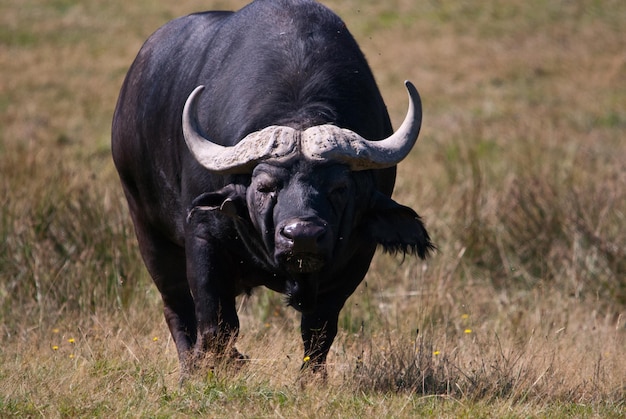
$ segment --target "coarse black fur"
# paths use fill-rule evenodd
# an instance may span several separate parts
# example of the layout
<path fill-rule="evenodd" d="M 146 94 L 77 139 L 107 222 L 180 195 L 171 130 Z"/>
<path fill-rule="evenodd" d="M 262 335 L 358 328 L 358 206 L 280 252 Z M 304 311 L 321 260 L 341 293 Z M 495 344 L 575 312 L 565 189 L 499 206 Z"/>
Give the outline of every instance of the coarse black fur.
<path fill-rule="evenodd" d="M 391 200 L 396 168 L 352 172 L 342 164 L 327 162 L 319 165 L 301 159 L 286 165 L 261 163 L 249 174 L 216 174 L 202 167 L 189 152 L 182 134 L 181 114 L 187 96 L 198 84 L 207 86 L 198 103 L 199 127 L 212 142 L 230 147 L 249 134 L 275 124 L 300 129 L 328 123 L 351 130 L 370 140 L 382 139 L 393 133 L 386 108 L 363 54 L 341 20 L 327 8 L 311 0 L 257 0 L 237 12 L 203 12 L 176 19 L 156 31 L 144 44 L 128 73 L 121 90 L 113 120 L 112 153 L 128 203 L 142 257 L 162 297 L 165 317 L 175 342 L 184 374 L 209 353 L 243 359 L 232 345 L 239 329 L 234 296 L 262 285 L 286 295 L 291 306 L 302 312 L 302 335 L 304 351 L 314 369 L 321 370 L 336 333 L 338 315 L 345 302 L 364 277 L 378 243 L 387 251 L 426 256 L 434 248 L 421 220 L 413 210 Z"/>

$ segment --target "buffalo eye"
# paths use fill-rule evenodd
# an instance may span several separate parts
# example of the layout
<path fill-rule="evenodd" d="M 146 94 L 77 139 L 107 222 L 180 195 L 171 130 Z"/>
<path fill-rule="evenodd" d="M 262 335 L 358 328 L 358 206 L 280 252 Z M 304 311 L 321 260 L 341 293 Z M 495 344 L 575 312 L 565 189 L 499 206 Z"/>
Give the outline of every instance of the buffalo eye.
<path fill-rule="evenodd" d="M 347 182 L 346 184 L 344 184 L 333 186 L 329 192 L 329 194 L 335 196 L 339 196 L 343 195 L 347 192 L 348 188 Z"/>
<path fill-rule="evenodd" d="M 280 188 L 280 184 L 273 179 L 268 178 L 264 178 L 259 180 L 256 185 L 256 191 L 263 196 L 273 199 L 277 196 L 278 191 Z"/>
<path fill-rule="evenodd" d="M 278 170 L 271 168 L 266 168 L 262 166 L 258 166 L 253 173 L 252 185 L 252 191 L 261 202 L 268 203 L 268 200 L 275 201 L 279 192 L 282 188 L 284 178 L 283 173 Z"/>
<path fill-rule="evenodd" d="M 276 185 L 264 183 L 261 183 L 257 185 L 256 190 L 264 194 L 267 194 L 276 192 Z"/>
<path fill-rule="evenodd" d="M 348 181 L 344 180 L 335 183 L 331 185 L 328 189 L 328 195 L 333 196 L 337 197 L 345 194 L 348 190 L 349 186 Z"/>
<path fill-rule="evenodd" d="M 336 211 L 341 211 L 346 201 L 346 196 L 349 189 L 349 185 L 347 181 L 343 181 L 333 184 L 328 190 L 328 198 L 331 203 Z"/>

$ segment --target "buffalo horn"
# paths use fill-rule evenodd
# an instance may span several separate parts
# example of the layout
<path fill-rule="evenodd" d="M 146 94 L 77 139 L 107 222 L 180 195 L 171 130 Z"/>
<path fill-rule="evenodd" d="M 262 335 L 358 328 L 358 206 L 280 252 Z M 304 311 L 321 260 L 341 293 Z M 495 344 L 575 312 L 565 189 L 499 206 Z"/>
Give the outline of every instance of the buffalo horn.
<path fill-rule="evenodd" d="M 279 160 L 294 153 L 296 147 L 294 129 L 280 126 L 271 126 L 259 131 L 251 133 L 238 143 L 233 146 L 222 146 L 213 142 L 201 134 L 198 129 L 196 104 L 199 96 L 205 86 L 198 86 L 189 96 L 183 109 L 182 124 L 184 138 L 189 149 L 198 162 L 210 171 L 221 173 L 250 173 L 255 165 L 262 160 L 274 159 Z"/>
<path fill-rule="evenodd" d="M 413 84 L 407 80 L 405 84 L 409 94 L 409 106 L 407 114 L 399 129 L 388 138 L 376 141 L 369 141 L 352 131 L 331 125 L 322 125 L 309 128 L 302 135 L 301 144 L 297 143 L 295 130 L 289 127 L 272 126 L 250 134 L 233 146 L 221 146 L 204 137 L 198 130 L 196 102 L 205 86 L 198 86 L 190 95 L 185 104 L 182 117 L 183 133 L 188 147 L 198 162 L 210 171 L 225 173 L 250 173 L 254 165 L 264 160 L 271 160 L 275 162 L 286 161 L 299 151 L 306 159 L 323 162 L 335 161 L 345 163 L 353 170 L 383 169 L 394 166 L 407 156 L 417 139 L 421 126 L 422 113 L 420 96 Z"/>
<path fill-rule="evenodd" d="M 310 160 L 323 161 L 340 161 L 350 166 L 351 170 L 357 170 L 381 169 L 394 166 L 407 156 L 417 140 L 421 125 L 422 113 L 421 102 L 419 94 L 414 86 L 409 80 L 405 82 L 409 97 L 409 106 L 407 114 L 399 129 L 388 138 L 376 141 L 369 141 L 352 131 L 329 125 L 318 126 L 307 129 L 303 136 L 303 152 Z"/>

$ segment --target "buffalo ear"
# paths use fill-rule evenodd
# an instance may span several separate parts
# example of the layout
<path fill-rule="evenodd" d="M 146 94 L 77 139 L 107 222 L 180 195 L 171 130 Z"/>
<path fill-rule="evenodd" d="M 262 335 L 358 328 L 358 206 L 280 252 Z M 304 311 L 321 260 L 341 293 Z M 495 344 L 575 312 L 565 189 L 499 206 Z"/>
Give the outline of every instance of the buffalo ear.
<path fill-rule="evenodd" d="M 188 212 L 187 221 L 196 213 L 218 212 L 224 215 L 234 218 L 242 218 L 246 217 L 248 213 L 246 203 L 245 195 L 246 187 L 239 185 L 228 185 L 217 191 L 203 193 L 194 199 Z"/>
<path fill-rule="evenodd" d="M 378 192 L 374 198 L 374 205 L 366 216 L 367 229 L 371 238 L 383 247 L 384 251 L 390 253 L 416 254 L 423 259 L 436 249 L 432 243 L 419 215 L 411 208 L 402 205 Z"/>

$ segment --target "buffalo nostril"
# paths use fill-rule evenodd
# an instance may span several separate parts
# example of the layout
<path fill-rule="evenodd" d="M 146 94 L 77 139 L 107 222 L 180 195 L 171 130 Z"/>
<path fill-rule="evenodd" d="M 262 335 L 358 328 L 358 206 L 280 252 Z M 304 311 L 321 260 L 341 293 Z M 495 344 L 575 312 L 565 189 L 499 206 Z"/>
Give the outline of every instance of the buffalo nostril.
<path fill-rule="evenodd" d="M 298 253 L 317 253 L 320 249 L 320 242 L 326 233 L 327 231 L 326 227 L 319 224 L 308 222 L 299 221 L 287 225 L 280 231 L 281 235 L 292 243 L 292 251 Z"/>

